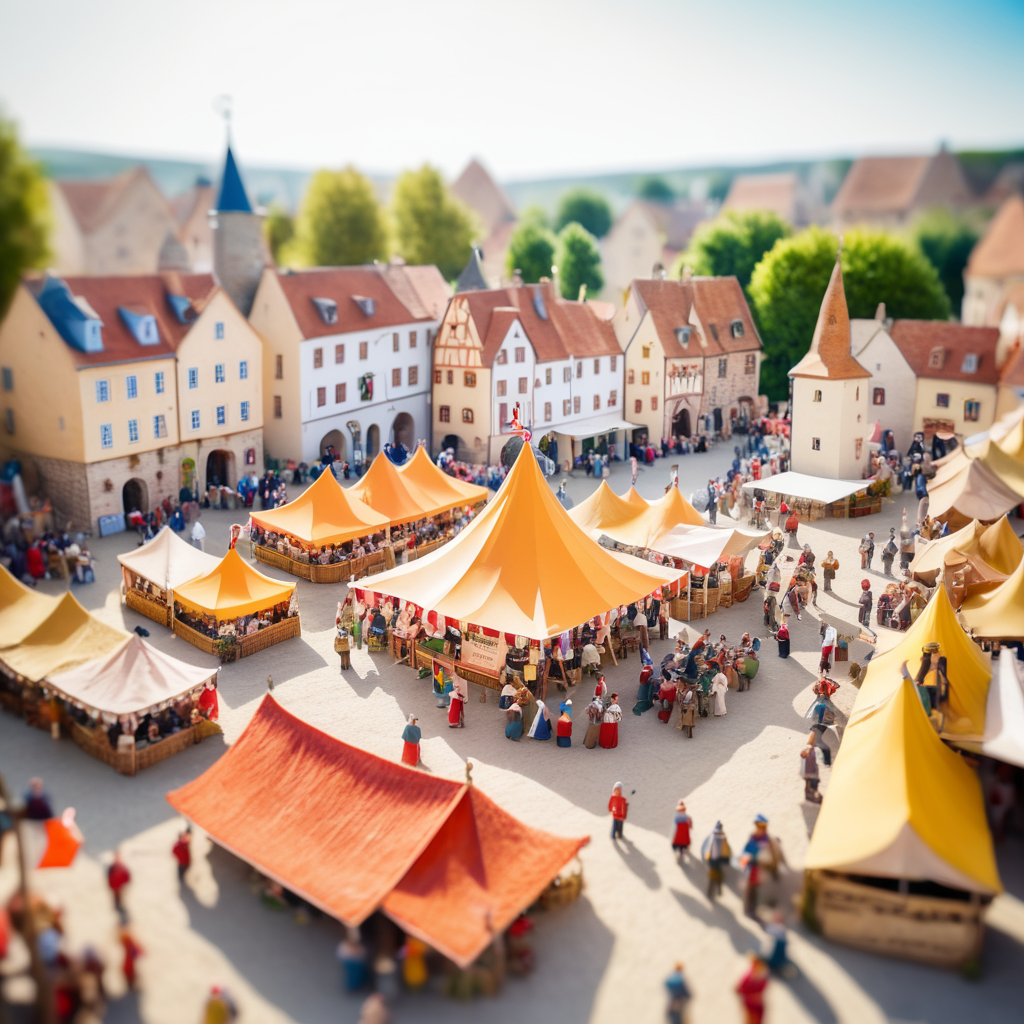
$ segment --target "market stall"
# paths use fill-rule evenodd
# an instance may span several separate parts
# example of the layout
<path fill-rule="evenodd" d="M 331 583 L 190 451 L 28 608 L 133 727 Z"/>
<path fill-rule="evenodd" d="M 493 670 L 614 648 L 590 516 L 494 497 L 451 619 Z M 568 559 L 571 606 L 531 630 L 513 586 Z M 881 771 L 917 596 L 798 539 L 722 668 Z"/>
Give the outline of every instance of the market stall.
<path fill-rule="evenodd" d="M 248 656 L 285 639 L 301 635 L 295 583 L 284 583 L 264 575 L 253 568 L 232 547 L 213 570 L 178 587 L 174 593 L 173 631 L 204 652 L 217 655 L 226 661 Z"/>
<path fill-rule="evenodd" d="M 993 759 L 1024 768 L 1024 681 L 1021 676 L 1021 665 L 1013 650 L 1005 649 L 999 654 L 998 667 L 990 685 L 987 696 L 984 733 L 980 740 L 955 741 L 954 745 L 976 754 L 981 754 Z"/>
<path fill-rule="evenodd" d="M 166 525 L 152 540 L 136 550 L 117 556 L 122 568 L 125 603 L 135 611 L 165 626 L 171 626 L 172 593 L 177 586 L 201 574 L 208 572 L 218 564 L 217 558 L 198 549 L 181 538 Z"/>
<path fill-rule="evenodd" d="M 268 694 L 243 732 L 224 755 L 199 778 L 166 796 L 173 808 L 208 833 L 211 839 L 267 877 L 347 926 L 358 927 L 377 911 L 461 969 L 468 969 L 544 891 L 587 842 L 587 838 L 565 838 L 528 827 L 496 805 L 476 787 L 422 772 L 377 756 L 333 738 L 285 711 Z M 274 815 L 253 814 L 253 807 L 274 807 Z"/>
<path fill-rule="evenodd" d="M 38 627 L 53 611 L 60 599 L 27 587 L 18 580 L 5 568 L 0 565 L 0 649 L 17 644 Z"/>
<path fill-rule="evenodd" d="M 125 775 L 132 775 L 201 741 L 204 737 L 222 731 L 210 718 L 216 718 L 216 668 L 192 666 L 162 653 L 136 635 L 109 654 L 47 677 L 41 688 L 56 702 L 61 726 L 88 753 Z"/>
<path fill-rule="evenodd" d="M 1003 582 L 993 589 L 970 596 L 964 602 L 960 609 L 960 619 L 974 640 L 1012 642 L 1024 642 L 1024 558 L 1015 569 Z"/>
<path fill-rule="evenodd" d="M 881 512 L 881 495 L 871 493 L 873 480 L 854 481 L 819 477 L 789 471 L 745 482 L 741 488 L 752 499 L 756 490 L 770 496 L 765 508 L 767 512 L 779 510 L 781 500 L 786 500 L 792 512 L 802 521 L 815 521 L 827 518 L 854 518 Z"/>
<path fill-rule="evenodd" d="M 384 551 L 359 554 L 366 540 L 375 534 L 387 534 L 389 518 L 370 507 L 336 481 L 328 468 L 296 499 L 276 509 L 251 512 L 253 547 L 257 560 L 316 583 L 333 583 L 366 575 L 372 566 L 384 566 Z"/>
<path fill-rule="evenodd" d="M 967 561 L 980 573 L 991 575 L 993 571 L 1003 578 L 1013 573 L 1024 557 L 1024 550 L 1006 516 L 1002 516 L 990 526 L 975 519 L 956 532 L 927 542 L 918 541 L 919 546 L 909 567 L 913 577 L 930 587 L 935 585 L 950 563 L 949 556 L 954 555 L 952 562 Z"/>
<path fill-rule="evenodd" d="M 448 508 L 481 506 L 488 498 L 488 488 L 463 481 L 444 472 L 431 460 L 424 447 L 420 444 L 411 458 L 397 468 L 403 479 L 412 483 L 433 502 Z"/>
<path fill-rule="evenodd" d="M 641 504 L 616 495 L 606 481 L 602 480 L 599 486 L 587 499 L 573 506 L 568 512 L 570 518 L 586 533 L 594 540 L 599 540 L 605 533 L 634 519 L 649 507 L 647 502 L 640 498 Z M 632 495 L 637 493 L 631 489 Z"/>

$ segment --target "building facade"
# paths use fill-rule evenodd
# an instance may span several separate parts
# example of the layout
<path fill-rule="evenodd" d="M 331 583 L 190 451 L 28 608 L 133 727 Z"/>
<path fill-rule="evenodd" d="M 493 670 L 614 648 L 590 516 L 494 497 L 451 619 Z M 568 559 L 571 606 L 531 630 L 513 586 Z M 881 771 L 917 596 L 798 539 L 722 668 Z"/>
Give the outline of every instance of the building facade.
<path fill-rule="evenodd" d="M 962 322 L 975 326 L 999 326 L 1006 312 L 1008 301 L 1014 297 L 1023 306 L 1024 286 L 1024 198 L 1014 194 L 1003 203 L 972 251 L 964 272 L 965 291 L 962 306 Z"/>

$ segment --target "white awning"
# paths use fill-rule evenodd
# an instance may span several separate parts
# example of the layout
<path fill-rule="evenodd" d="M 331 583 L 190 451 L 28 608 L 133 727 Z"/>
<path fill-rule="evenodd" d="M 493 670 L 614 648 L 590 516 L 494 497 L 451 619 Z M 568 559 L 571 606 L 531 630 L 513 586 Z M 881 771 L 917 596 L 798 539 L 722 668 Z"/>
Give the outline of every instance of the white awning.
<path fill-rule="evenodd" d="M 757 489 L 772 493 L 830 503 L 867 489 L 873 481 L 868 480 L 854 481 L 819 477 L 793 472 L 785 472 L 753 481 L 746 482 L 742 486 L 745 491 L 752 492 Z"/>
<path fill-rule="evenodd" d="M 545 433 L 550 431 L 579 439 L 583 439 L 600 435 L 619 430 L 629 430 L 641 427 L 641 424 L 636 424 L 626 421 L 615 414 L 611 413 L 597 416 L 564 423 L 545 429 Z"/>
<path fill-rule="evenodd" d="M 1024 767 L 1024 688 L 1014 650 L 1004 649 L 999 656 L 998 668 L 989 685 L 986 708 L 984 737 L 981 742 L 952 741 L 954 745 L 976 753 L 981 753 L 998 760 Z"/>

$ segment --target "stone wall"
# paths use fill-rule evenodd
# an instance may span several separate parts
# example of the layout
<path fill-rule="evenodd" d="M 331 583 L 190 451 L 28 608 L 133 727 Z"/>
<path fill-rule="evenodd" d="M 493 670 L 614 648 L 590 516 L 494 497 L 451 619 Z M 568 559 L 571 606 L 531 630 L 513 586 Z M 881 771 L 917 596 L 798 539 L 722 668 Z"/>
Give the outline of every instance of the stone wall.
<path fill-rule="evenodd" d="M 705 360 L 701 415 L 712 415 L 715 408 L 721 408 L 724 423 L 728 423 L 733 409 L 739 410 L 739 399 L 745 397 L 751 398 L 756 411 L 759 388 L 760 351 L 754 350 L 749 353 L 744 351 L 731 353 L 726 357 L 709 356 Z M 747 354 L 755 355 L 755 371 L 749 374 L 745 372 Z M 727 373 L 723 378 L 718 376 L 719 358 L 728 358 Z"/>

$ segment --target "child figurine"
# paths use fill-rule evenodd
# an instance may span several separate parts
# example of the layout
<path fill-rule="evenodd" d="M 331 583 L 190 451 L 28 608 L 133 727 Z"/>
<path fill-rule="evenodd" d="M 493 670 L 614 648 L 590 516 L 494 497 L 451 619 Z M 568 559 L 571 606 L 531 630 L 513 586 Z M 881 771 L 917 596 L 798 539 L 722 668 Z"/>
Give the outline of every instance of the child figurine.
<path fill-rule="evenodd" d="M 713 901 L 716 895 L 721 896 L 725 868 L 729 863 L 731 855 L 731 849 L 724 831 L 721 821 L 715 823 L 714 831 L 704 840 L 701 850 L 702 858 L 708 867 L 708 880 L 707 893 L 709 900 Z"/>

